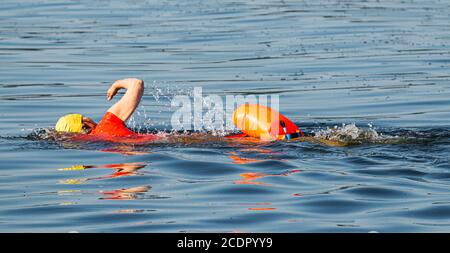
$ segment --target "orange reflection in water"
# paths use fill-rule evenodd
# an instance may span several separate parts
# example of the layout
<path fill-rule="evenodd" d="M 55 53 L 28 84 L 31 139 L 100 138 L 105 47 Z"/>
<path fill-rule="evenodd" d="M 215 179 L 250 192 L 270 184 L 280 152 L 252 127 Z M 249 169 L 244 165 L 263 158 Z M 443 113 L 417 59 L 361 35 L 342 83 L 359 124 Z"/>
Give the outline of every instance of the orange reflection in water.
<path fill-rule="evenodd" d="M 147 185 L 146 186 L 142 186 L 127 188 L 109 191 L 100 191 L 99 193 L 105 196 L 101 198 L 99 199 L 108 200 L 129 200 L 138 199 L 139 193 L 144 193 L 148 191 L 151 187 Z"/>
<path fill-rule="evenodd" d="M 270 211 L 277 210 L 277 208 L 273 207 L 264 207 L 266 206 L 270 206 L 273 204 L 269 202 L 261 202 L 259 203 L 240 203 L 237 205 L 242 206 L 260 206 L 258 207 L 248 207 L 247 210 L 256 211 Z"/>
<path fill-rule="evenodd" d="M 266 207 L 262 207 L 260 208 L 248 208 L 248 210 L 255 211 L 270 211 L 277 210 L 277 208 L 270 207 L 272 208 Z"/>
<path fill-rule="evenodd" d="M 132 163 L 109 164 L 103 165 L 75 165 L 71 167 L 59 169 L 57 170 L 64 171 L 69 171 L 82 170 L 100 168 L 109 168 L 114 169 L 114 172 L 105 176 L 89 178 L 71 179 L 64 180 L 59 182 L 66 184 L 79 184 L 91 180 L 99 180 L 103 179 L 116 178 L 126 176 L 132 176 L 139 175 L 138 171 L 148 165 L 146 163 L 138 162 L 134 162 Z"/>
<path fill-rule="evenodd" d="M 147 163 L 137 162 L 130 163 L 107 164 L 103 165 L 75 165 L 70 167 L 59 169 L 57 170 L 64 171 L 77 171 L 91 169 L 101 168 L 105 168 L 114 169 L 113 173 L 104 176 L 91 178 L 71 179 L 61 181 L 62 183 L 67 184 L 79 184 L 91 180 L 95 180 L 115 178 L 127 176 L 132 176 L 139 175 L 138 170 L 139 170 L 147 166 Z M 108 191 L 100 191 L 99 193 L 105 196 L 99 199 L 114 200 L 130 200 L 139 198 L 139 194 L 147 192 L 151 188 L 148 184 L 143 186 L 133 187 L 114 190 Z"/>
<path fill-rule="evenodd" d="M 113 178 L 125 176 L 131 176 L 138 175 L 137 171 L 147 166 L 147 164 L 146 163 L 134 162 L 135 163 L 130 163 L 114 164 L 104 165 L 104 168 L 111 168 L 115 170 L 112 174 L 98 178 L 99 179 Z"/>
<path fill-rule="evenodd" d="M 248 158 L 238 154 L 237 152 L 228 152 L 230 158 L 234 164 L 243 164 L 254 163 L 264 161 L 268 159 L 262 159 Z M 238 151 L 243 152 L 250 153 L 269 154 L 277 154 L 277 153 L 270 149 L 263 148 L 257 147 L 253 147 L 251 148 L 243 148 Z"/>
<path fill-rule="evenodd" d="M 259 162 L 264 161 L 261 159 L 257 159 L 247 158 L 237 155 L 237 153 L 235 152 L 229 152 L 230 156 L 229 157 L 232 161 L 232 163 L 237 164 L 245 164 Z"/>
<path fill-rule="evenodd" d="M 276 173 L 272 174 L 260 172 L 255 172 L 243 173 L 239 175 L 243 178 L 239 180 L 234 181 L 235 184 L 239 184 L 256 185 L 270 186 L 270 184 L 254 181 L 255 180 L 271 176 L 287 176 L 291 174 L 300 172 L 300 170 L 292 170 L 282 173 Z"/>
<path fill-rule="evenodd" d="M 116 146 L 112 148 L 109 148 L 100 150 L 101 152 L 118 153 L 124 155 L 141 155 L 150 154 L 151 152 L 138 151 L 137 152 L 133 146 L 121 145 L 120 146 Z"/>
<path fill-rule="evenodd" d="M 276 153 L 274 151 L 270 149 L 266 149 L 257 147 L 258 148 L 247 148 L 241 149 L 241 151 L 246 152 L 254 152 L 264 154 L 272 154 Z"/>

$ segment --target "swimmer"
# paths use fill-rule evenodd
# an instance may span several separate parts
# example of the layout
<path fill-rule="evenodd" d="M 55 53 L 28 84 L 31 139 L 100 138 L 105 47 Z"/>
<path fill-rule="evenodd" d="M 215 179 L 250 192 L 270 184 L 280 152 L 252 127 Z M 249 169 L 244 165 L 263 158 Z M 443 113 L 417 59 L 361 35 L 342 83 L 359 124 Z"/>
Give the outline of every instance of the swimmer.
<path fill-rule="evenodd" d="M 298 126 L 282 114 L 268 107 L 255 104 L 245 104 L 238 107 L 233 114 L 233 121 L 236 127 L 243 132 L 242 134 L 232 135 L 222 138 L 206 134 L 176 135 L 154 134 L 143 134 L 137 133 L 127 128 L 125 122 L 129 119 L 136 109 L 140 102 L 144 91 L 144 82 L 136 78 L 129 78 L 115 81 L 108 90 L 106 95 L 108 102 L 116 95 L 119 90 L 126 89 L 126 92 L 121 99 L 109 108 L 101 120 L 98 124 L 90 118 L 80 114 L 69 114 L 62 117 L 57 121 L 55 128 L 57 132 L 80 133 L 71 139 L 84 141 L 97 140 L 111 141 L 129 143 L 147 143 L 162 140 L 173 142 L 193 143 L 213 141 L 246 142 L 272 141 L 277 140 L 300 141 L 304 141 L 332 146 L 344 146 L 346 145 L 335 141 L 323 139 L 319 139 L 312 136 L 305 136 Z"/>
<path fill-rule="evenodd" d="M 87 136 L 93 136 L 97 139 L 112 140 L 123 140 L 138 139 L 141 141 L 150 141 L 160 138 L 154 134 L 141 134 L 134 132 L 127 128 L 125 122 L 129 119 L 136 109 L 140 102 L 144 91 L 144 83 L 142 80 L 135 78 L 128 78 L 126 79 L 118 80 L 113 83 L 108 90 L 106 96 L 107 100 L 110 101 L 117 93 L 120 89 L 126 89 L 125 93 L 121 99 L 109 108 L 101 120 L 98 124 L 90 118 L 80 114 L 69 114 L 59 118 L 55 126 L 55 130 L 58 132 L 73 133 L 78 133 L 85 134 L 78 137 L 77 140 L 88 139 Z"/>

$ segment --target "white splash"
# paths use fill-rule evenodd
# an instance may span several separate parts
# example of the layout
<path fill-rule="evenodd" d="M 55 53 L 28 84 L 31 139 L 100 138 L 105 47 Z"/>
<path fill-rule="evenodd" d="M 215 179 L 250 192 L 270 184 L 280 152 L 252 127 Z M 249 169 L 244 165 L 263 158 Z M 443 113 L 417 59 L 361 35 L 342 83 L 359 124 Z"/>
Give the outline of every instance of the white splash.
<path fill-rule="evenodd" d="M 347 125 L 343 123 L 342 127 L 335 126 L 334 128 L 329 128 L 315 132 L 315 138 L 321 138 L 334 141 L 347 142 L 368 142 L 380 140 L 381 136 L 372 128 L 359 128 L 353 123 Z"/>

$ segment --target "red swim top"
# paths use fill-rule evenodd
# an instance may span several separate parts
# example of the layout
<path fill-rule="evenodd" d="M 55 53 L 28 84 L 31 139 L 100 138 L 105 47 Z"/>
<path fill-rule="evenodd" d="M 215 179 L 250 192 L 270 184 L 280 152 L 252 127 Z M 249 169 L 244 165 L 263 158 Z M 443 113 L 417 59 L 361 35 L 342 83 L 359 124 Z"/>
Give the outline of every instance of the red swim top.
<path fill-rule="evenodd" d="M 102 119 L 99 123 L 89 134 L 92 135 L 98 135 L 123 136 L 130 136 L 138 134 L 128 129 L 123 121 L 111 112 L 106 112 L 106 113 Z"/>
<path fill-rule="evenodd" d="M 161 137 L 157 135 L 153 134 L 141 134 L 134 132 L 127 128 L 123 120 L 122 120 L 112 113 L 107 111 L 102 119 L 99 123 L 89 134 L 85 134 L 76 136 L 75 140 L 88 141 L 94 141 L 98 140 L 103 141 L 108 141 L 126 143 L 140 143 L 151 142 L 160 139 Z"/>

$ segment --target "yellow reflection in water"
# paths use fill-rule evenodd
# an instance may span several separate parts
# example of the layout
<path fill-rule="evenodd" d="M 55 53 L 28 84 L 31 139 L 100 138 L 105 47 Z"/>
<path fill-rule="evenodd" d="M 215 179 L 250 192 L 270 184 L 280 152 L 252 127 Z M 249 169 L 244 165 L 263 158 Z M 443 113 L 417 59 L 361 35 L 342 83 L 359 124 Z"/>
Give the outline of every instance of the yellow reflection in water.
<path fill-rule="evenodd" d="M 141 175 L 138 171 L 143 168 L 147 166 L 147 163 L 139 162 L 134 162 L 130 163 L 107 164 L 103 165 L 74 165 L 69 167 L 57 169 L 60 171 L 68 172 L 75 171 L 84 171 L 92 169 L 105 168 L 114 170 L 112 172 L 100 177 L 84 178 L 70 179 L 62 180 L 58 181 L 63 184 L 77 185 L 92 180 L 96 180 L 116 178 L 128 176 L 132 176 Z M 110 200 L 127 200 L 138 199 L 140 194 L 147 192 L 152 186 L 147 185 L 143 185 L 145 186 L 131 187 L 118 189 L 114 190 L 104 191 L 97 192 L 103 196 L 99 199 Z M 58 191 L 58 195 L 74 195 L 74 193 L 83 194 L 83 192 L 79 190 L 61 190 L 63 191 Z M 61 205 L 71 205 L 77 203 L 68 201 L 66 202 L 62 202 Z"/>
<path fill-rule="evenodd" d="M 138 162 L 134 162 L 132 163 L 109 164 L 103 165 L 75 165 L 70 167 L 58 169 L 60 171 L 77 171 L 90 169 L 101 168 L 109 168 L 114 170 L 113 173 L 100 177 L 74 179 L 61 180 L 60 183 L 65 184 L 80 184 L 92 180 L 99 180 L 103 179 L 116 178 L 126 176 L 132 176 L 139 175 L 138 171 L 148 165 L 146 163 Z"/>

